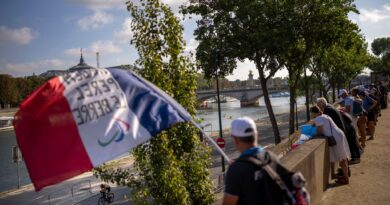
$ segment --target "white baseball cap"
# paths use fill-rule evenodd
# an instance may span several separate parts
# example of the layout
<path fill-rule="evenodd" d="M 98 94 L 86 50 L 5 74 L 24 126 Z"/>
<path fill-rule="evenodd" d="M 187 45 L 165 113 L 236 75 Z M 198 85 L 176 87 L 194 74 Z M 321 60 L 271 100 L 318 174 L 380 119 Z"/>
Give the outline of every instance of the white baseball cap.
<path fill-rule="evenodd" d="M 256 125 L 254 121 L 251 118 L 247 117 L 241 117 L 243 118 L 238 118 L 232 121 L 231 126 L 231 135 L 237 137 L 244 137 L 255 136 L 257 133 Z"/>

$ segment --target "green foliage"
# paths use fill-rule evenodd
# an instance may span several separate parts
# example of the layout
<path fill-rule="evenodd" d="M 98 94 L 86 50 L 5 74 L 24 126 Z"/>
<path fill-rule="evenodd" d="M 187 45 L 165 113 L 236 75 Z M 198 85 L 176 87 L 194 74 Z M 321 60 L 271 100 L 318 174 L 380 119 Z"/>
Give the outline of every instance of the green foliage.
<path fill-rule="evenodd" d="M 380 38 L 374 39 L 374 40 L 371 45 L 372 52 L 376 55 L 376 57 L 372 57 L 371 66 L 370 64 L 370 69 L 376 72 L 380 72 L 390 74 L 390 37 L 386 37 L 384 38 Z"/>
<path fill-rule="evenodd" d="M 200 90 L 204 90 L 211 89 L 212 85 L 211 86 L 211 81 L 206 79 L 205 78 L 204 74 L 197 73 L 196 75 L 197 83 L 197 88 Z"/>
<path fill-rule="evenodd" d="M 5 75 L 4 74 L 0 75 L 0 107 L 2 108 L 7 105 L 13 105 L 17 103 L 18 99 L 18 94 L 15 80 L 9 75 Z"/>
<path fill-rule="evenodd" d="M 139 146 L 132 151 L 135 158 L 134 171 L 99 168 L 95 173 L 104 179 L 113 181 L 119 184 L 131 186 L 132 190 L 132 201 L 137 204 L 210 204 L 214 201 L 213 192 L 208 169 L 210 150 L 200 142 L 197 129 L 188 123 L 180 123 L 154 137 L 150 141 Z M 144 77 L 171 95 L 193 115 L 195 114 L 196 98 L 196 73 L 193 65 L 187 57 L 183 55 L 184 45 L 182 34 L 183 28 L 168 6 L 157 0 L 144 0 L 139 8 L 134 2 L 126 2 L 133 19 L 131 25 L 134 33 L 132 42 L 138 50 L 139 58 L 136 63 Z"/>
<path fill-rule="evenodd" d="M 309 64 L 312 57 L 319 49 L 324 49 L 333 45 L 342 35 L 345 29 L 349 27 L 356 27 L 356 25 L 349 21 L 347 16 L 349 12 L 356 10 L 352 0 L 322 1 L 324 0 L 296 0 L 292 1 L 285 1 L 279 12 L 282 13 L 280 18 L 284 25 L 281 29 L 286 36 L 283 42 L 284 48 L 278 52 L 277 57 L 280 62 L 284 62 L 289 74 L 290 106 L 290 112 L 289 133 L 294 133 L 294 105 L 298 83 L 306 66 Z"/>
<path fill-rule="evenodd" d="M 46 81 L 47 80 L 41 77 L 33 76 L 21 78 L 13 78 L 13 77 L 9 75 L 1 74 L 0 77 L 0 107 L 4 107 L 7 105 L 13 106 L 17 106 L 20 103 L 32 92 Z"/>
<path fill-rule="evenodd" d="M 283 1 L 238 0 L 233 1 L 229 0 L 208 1 L 206 0 L 200 1 L 192 0 L 190 5 L 182 10 L 184 13 L 201 14 L 201 19 L 197 21 L 198 27 L 195 32 L 196 38 L 199 42 L 197 49 L 196 55 L 199 65 L 207 77 L 215 76 L 216 70 L 218 67 L 218 75 L 224 75 L 231 74 L 236 67 L 236 59 L 241 61 L 248 59 L 254 62 L 259 73 L 259 77 L 263 91 L 267 108 L 273 128 L 276 143 L 280 143 L 280 136 L 273 110 L 267 92 L 267 81 L 282 67 L 283 63 L 276 58 L 277 53 L 284 49 L 284 44 L 286 33 L 282 33 L 284 24 L 281 20 L 282 14 L 278 12 L 284 5 Z"/>
<path fill-rule="evenodd" d="M 374 40 L 371 45 L 371 49 L 373 53 L 377 56 L 380 56 L 385 54 L 389 52 L 390 52 L 390 37 L 385 37 L 383 38 L 378 38 L 374 39 Z"/>
<path fill-rule="evenodd" d="M 312 73 L 312 76 L 317 79 L 317 84 L 319 84 L 325 97 L 330 88 L 347 88 L 352 79 L 362 72 L 365 67 L 368 66 L 371 61 L 367 51 L 367 46 L 364 41 L 364 38 L 359 33 L 359 29 L 352 27 L 345 29 L 338 41 L 327 48 L 318 49 L 311 59 L 309 69 Z M 327 79 L 326 84 L 324 84 L 324 79 Z"/>

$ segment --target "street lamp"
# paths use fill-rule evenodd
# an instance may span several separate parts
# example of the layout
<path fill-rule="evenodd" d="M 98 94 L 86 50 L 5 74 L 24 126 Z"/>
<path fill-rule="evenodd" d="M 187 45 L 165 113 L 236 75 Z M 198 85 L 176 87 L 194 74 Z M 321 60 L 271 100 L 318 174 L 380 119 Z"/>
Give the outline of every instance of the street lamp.
<path fill-rule="evenodd" d="M 220 96 L 219 84 L 218 67 L 218 54 L 219 50 L 218 49 L 214 49 L 213 51 L 215 59 L 216 59 L 215 68 L 215 73 L 217 88 L 217 102 L 218 108 L 219 126 L 219 137 L 222 138 L 223 138 L 222 122 L 221 113 Z M 223 157 L 224 156 L 221 156 L 221 161 L 222 171 L 224 174 L 225 170 L 225 161 Z"/>

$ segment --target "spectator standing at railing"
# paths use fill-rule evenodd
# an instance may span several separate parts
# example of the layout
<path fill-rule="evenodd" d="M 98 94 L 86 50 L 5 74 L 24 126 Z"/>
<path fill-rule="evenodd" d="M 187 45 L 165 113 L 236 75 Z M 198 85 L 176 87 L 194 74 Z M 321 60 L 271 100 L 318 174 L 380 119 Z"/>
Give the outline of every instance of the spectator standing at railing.
<path fill-rule="evenodd" d="M 317 105 L 321 110 L 322 113 L 328 115 L 334 122 L 344 133 L 345 135 L 346 131 L 345 126 L 343 120 L 340 113 L 333 105 L 329 104 L 325 98 L 321 97 L 319 98 L 317 98 Z"/>
<path fill-rule="evenodd" d="M 369 94 L 364 91 L 359 91 L 358 96 L 362 99 L 363 103 L 363 109 L 366 111 L 364 112 L 367 117 L 367 125 L 370 137 L 366 140 L 373 140 L 374 138 L 376 121 L 377 107 L 378 102 L 369 96 Z"/>
<path fill-rule="evenodd" d="M 346 137 L 348 142 L 351 158 L 351 159 L 349 162 L 349 164 L 355 164 L 360 163 L 360 158 L 362 150 L 362 148 L 360 147 L 356 133 L 356 129 L 352 126 L 352 118 L 347 112 L 341 111 L 340 110 L 341 115 L 342 115 L 346 130 Z"/>
<path fill-rule="evenodd" d="M 360 99 L 357 99 L 353 96 L 349 96 L 347 90 L 343 89 L 339 91 L 339 99 L 338 103 L 341 107 L 339 108 L 346 130 L 345 135 L 348 141 L 351 157 L 349 164 L 353 164 L 360 163 L 360 156 L 362 149 L 360 145 L 356 134 L 358 129 L 357 124 L 358 118 L 362 113 L 362 104 Z M 356 113 L 354 114 L 354 109 Z"/>
<path fill-rule="evenodd" d="M 336 139 L 336 145 L 329 147 L 329 152 L 331 167 L 332 178 L 336 178 L 336 183 L 343 184 L 349 184 L 348 158 L 350 158 L 350 152 L 347 140 L 343 132 L 328 115 L 323 114 L 321 110 L 318 106 L 314 106 L 310 108 L 311 117 L 314 119 L 314 123 L 317 129 L 317 135 L 323 135 L 327 137 L 332 136 Z M 342 176 L 336 174 L 334 168 L 334 163 L 336 163 L 338 162 L 341 168 L 342 172 Z"/>
<path fill-rule="evenodd" d="M 345 89 L 341 89 L 339 93 L 339 99 L 338 103 L 341 107 L 343 111 L 349 114 L 352 118 L 352 124 L 355 129 L 357 129 L 357 116 L 356 118 L 353 114 L 353 109 L 354 101 L 353 97 L 352 97 L 348 95 L 348 91 Z"/>
<path fill-rule="evenodd" d="M 381 105 L 382 109 L 387 109 L 388 103 L 388 90 L 384 84 L 384 82 L 381 82 L 379 86 L 379 90 L 382 94 Z"/>
<path fill-rule="evenodd" d="M 378 102 L 376 108 L 376 113 L 377 111 L 376 118 L 376 122 L 379 120 L 377 120 L 378 118 L 381 114 L 381 108 L 382 110 L 380 100 L 382 96 L 383 95 L 379 92 L 378 88 L 374 87 L 369 90 L 369 95 L 367 95 L 373 99 Z"/>
<path fill-rule="evenodd" d="M 322 98 L 317 98 L 317 105 L 320 109 L 323 114 L 327 116 L 329 116 L 339 129 L 343 132 L 344 136 L 345 137 L 347 133 L 343 119 L 340 113 L 333 105 L 329 104 L 325 98 L 321 97 Z M 332 173 L 334 173 L 335 167 L 334 168 L 334 163 L 331 163 L 331 167 Z M 350 155 L 350 152 L 348 148 L 348 152 Z M 349 146 L 348 143 L 347 146 Z"/>
<path fill-rule="evenodd" d="M 367 120 L 366 116 L 363 111 L 363 102 L 361 98 L 360 98 L 358 94 L 359 90 L 358 87 L 354 87 L 351 92 L 353 99 L 354 99 L 353 114 L 354 117 L 357 117 L 357 125 L 360 136 L 359 141 L 362 148 L 366 147 L 365 146 L 366 138 L 366 128 Z"/>

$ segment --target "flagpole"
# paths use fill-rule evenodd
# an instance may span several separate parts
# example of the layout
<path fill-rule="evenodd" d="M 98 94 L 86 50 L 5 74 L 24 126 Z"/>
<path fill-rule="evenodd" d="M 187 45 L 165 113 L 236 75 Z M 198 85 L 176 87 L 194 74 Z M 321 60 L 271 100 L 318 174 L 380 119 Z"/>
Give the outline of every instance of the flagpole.
<path fill-rule="evenodd" d="M 205 132 L 198 124 L 193 121 L 193 119 L 191 119 L 191 123 L 199 129 L 202 133 L 208 140 L 208 141 L 212 143 L 212 144 L 216 149 L 223 157 L 228 163 L 230 163 L 230 159 L 229 158 L 226 154 L 218 145 L 215 141 L 214 139 L 213 139 L 207 134 Z"/>
<path fill-rule="evenodd" d="M 128 70 L 129 73 L 140 80 L 140 81 L 145 83 L 149 86 L 154 90 L 158 91 L 161 97 L 165 98 L 167 100 L 176 108 L 180 115 L 185 121 L 189 121 L 202 132 L 203 135 L 207 138 L 209 142 L 211 142 L 216 149 L 229 164 L 230 160 L 229 158 L 225 153 L 210 136 L 206 134 L 202 128 L 197 124 L 185 109 L 170 96 L 163 91 L 159 88 L 147 80 L 130 70 Z"/>

